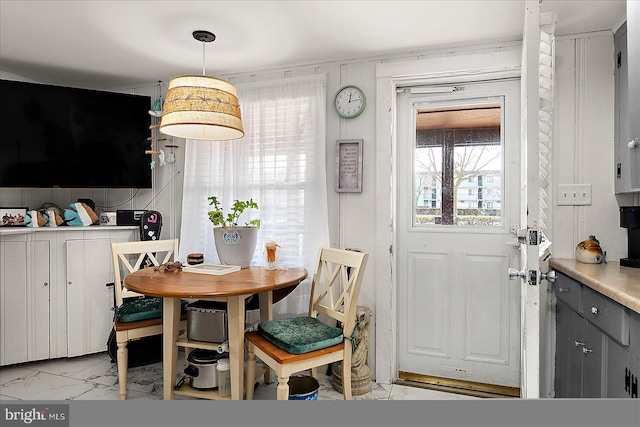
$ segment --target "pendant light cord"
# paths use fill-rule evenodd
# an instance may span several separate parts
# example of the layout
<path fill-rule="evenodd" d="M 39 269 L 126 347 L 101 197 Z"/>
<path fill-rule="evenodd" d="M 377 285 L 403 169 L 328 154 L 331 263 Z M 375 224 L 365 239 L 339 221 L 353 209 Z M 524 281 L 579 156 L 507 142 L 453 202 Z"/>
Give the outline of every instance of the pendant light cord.
<path fill-rule="evenodd" d="M 205 75 L 205 46 L 206 44 L 203 40 L 202 44 L 203 54 L 202 52 L 203 64 L 203 69 L 202 73 L 204 77 Z"/>

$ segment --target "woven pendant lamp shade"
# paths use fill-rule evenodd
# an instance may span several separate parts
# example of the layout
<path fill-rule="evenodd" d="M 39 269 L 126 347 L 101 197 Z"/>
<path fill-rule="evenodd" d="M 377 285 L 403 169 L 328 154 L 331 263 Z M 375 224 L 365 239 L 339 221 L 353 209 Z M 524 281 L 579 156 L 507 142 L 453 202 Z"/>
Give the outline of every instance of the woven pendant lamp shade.
<path fill-rule="evenodd" d="M 160 132 L 173 136 L 187 139 L 210 140 L 229 140 L 241 138 L 244 134 L 241 118 L 241 114 L 235 86 L 228 81 L 202 75 L 186 75 L 173 78 L 169 83 L 160 126 Z"/>

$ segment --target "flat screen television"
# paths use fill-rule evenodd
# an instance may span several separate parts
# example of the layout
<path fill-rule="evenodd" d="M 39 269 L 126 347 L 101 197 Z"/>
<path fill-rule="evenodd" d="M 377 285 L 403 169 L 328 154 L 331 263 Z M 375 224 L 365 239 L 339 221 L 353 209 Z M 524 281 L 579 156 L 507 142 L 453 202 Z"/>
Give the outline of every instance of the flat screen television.
<path fill-rule="evenodd" d="M 151 119 L 148 113 L 151 101 L 149 96 L 126 94 L 5 80 L 0 80 L 0 187 L 129 188 L 152 188 L 150 163 L 151 159 L 144 151 L 149 148 L 150 125 Z"/>

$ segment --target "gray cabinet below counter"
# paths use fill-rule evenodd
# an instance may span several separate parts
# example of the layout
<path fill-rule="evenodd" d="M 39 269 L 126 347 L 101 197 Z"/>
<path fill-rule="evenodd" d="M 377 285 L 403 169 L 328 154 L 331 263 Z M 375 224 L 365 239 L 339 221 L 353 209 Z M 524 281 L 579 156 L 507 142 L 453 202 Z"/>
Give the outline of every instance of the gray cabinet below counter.
<path fill-rule="evenodd" d="M 640 374 L 640 314 L 581 283 L 559 271 L 553 288 L 557 299 L 556 312 L 555 396 L 559 398 L 638 398 L 638 378 Z"/>

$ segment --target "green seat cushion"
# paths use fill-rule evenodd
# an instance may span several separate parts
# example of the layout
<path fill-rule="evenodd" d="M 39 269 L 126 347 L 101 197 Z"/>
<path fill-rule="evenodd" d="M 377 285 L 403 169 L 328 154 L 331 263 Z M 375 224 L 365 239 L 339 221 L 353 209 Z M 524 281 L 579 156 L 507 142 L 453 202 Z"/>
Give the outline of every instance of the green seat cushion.
<path fill-rule="evenodd" d="M 141 298 L 130 298 L 125 300 L 121 306 L 115 308 L 115 319 L 121 322 L 130 322 L 158 318 L 162 317 L 162 298 L 156 297 L 145 297 Z M 181 301 L 181 312 L 185 314 L 185 309 L 186 301 Z"/>
<path fill-rule="evenodd" d="M 292 354 L 301 354 L 332 346 L 343 342 L 343 334 L 341 329 L 327 325 L 315 318 L 307 316 L 273 320 L 259 323 L 258 328 L 258 332 L 270 342 Z"/>

